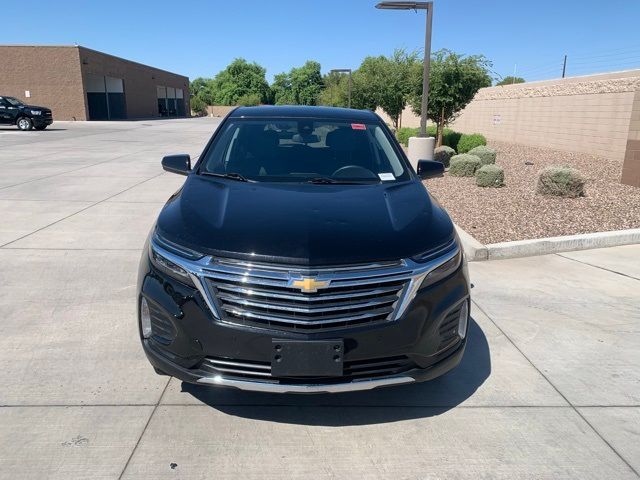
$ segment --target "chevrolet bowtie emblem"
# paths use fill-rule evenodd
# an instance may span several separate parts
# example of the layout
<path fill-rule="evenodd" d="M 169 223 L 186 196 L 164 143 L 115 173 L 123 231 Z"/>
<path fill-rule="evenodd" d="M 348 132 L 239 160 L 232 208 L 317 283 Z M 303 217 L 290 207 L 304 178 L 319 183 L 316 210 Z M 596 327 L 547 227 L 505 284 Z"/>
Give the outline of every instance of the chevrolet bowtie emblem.
<path fill-rule="evenodd" d="M 304 293 L 314 293 L 318 291 L 318 289 L 325 288 L 329 286 L 330 280 L 323 281 L 319 281 L 313 278 L 307 277 L 297 280 L 291 280 L 289 283 L 291 287 L 298 288 Z"/>

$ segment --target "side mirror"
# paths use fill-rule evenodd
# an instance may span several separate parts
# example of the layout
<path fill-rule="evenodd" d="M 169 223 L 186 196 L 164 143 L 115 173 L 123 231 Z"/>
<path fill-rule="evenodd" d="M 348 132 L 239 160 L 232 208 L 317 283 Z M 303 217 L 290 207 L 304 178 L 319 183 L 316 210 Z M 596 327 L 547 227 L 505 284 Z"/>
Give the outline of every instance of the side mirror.
<path fill-rule="evenodd" d="M 443 163 L 437 161 L 429 160 L 419 160 L 417 167 L 417 174 L 422 180 L 432 178 L 442 177 L 444 173 L 444 167 Z"/>
<path fill-rule="evenodd" d="M 191 165 L 190 156 L 187 154 L 179 154 L 166 156 L 162 159 L 162 166 L 165 171 L 182 175 L 188 175 L 191 170 Z"/>

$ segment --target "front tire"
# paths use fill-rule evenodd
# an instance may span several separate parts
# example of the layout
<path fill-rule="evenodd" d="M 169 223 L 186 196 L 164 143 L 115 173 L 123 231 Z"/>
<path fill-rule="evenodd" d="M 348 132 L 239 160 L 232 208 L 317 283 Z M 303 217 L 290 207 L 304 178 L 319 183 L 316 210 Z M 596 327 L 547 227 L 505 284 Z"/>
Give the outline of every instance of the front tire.
<path fill-rule="evenodd" d="M 46 129 L 47 127 L 47 125 L 40 125 L 38 126 L 34 126 L 35 130 L 41 131 Z"/>
<path fill-rule="evenodd" d="M 17 123 L 16 123 L 18 128 L 23 131 L 28 131 L 32 129 L 33 127 L 33 123 L 29 118 L 25 117 L 22 117 L 18 119 Z"/>

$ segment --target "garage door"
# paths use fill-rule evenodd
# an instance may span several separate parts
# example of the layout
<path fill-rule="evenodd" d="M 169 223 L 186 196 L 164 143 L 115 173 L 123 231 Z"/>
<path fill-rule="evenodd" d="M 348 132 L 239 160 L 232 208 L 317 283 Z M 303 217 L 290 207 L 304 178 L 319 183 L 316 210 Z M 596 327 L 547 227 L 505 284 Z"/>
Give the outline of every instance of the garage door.
<path fill-rule="evenodd" d="M 119 78 L 89 74 L 85 80 L 87 95 L 87 100 L 90 120 L 118 120 L 127 118 L 126 113 L 126 105 L 123 80 Z"/>

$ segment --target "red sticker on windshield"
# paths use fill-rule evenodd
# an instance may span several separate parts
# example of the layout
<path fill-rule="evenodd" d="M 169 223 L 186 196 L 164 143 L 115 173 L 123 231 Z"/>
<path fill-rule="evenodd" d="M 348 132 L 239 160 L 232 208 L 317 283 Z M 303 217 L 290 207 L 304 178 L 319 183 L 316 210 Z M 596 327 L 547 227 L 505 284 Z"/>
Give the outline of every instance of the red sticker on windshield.
<path fill-rule="evenodd" d="M 352 129 L 357 130 L 366 130 L 366 125 L 364 124 L 360 124 L 352 123 L 351 125 Z"/>

